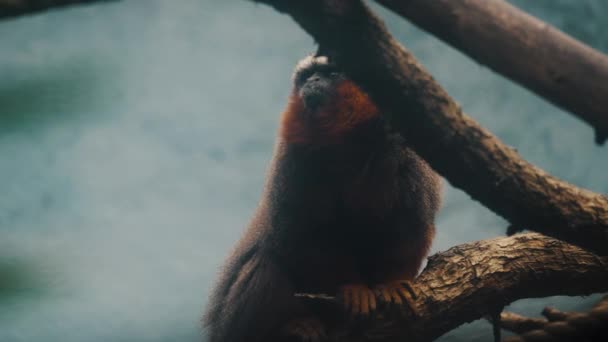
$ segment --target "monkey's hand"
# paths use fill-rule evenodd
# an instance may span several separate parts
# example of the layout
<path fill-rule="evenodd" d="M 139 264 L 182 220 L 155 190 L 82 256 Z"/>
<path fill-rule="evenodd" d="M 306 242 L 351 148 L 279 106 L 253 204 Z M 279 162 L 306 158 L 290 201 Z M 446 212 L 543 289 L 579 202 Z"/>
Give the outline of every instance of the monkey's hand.
<path fill-rule="evenodd" d="M 398 307 L 400 310 L 405 305 L 407 305 L 415 317 L 417 314 L 416 307 L 414 302 L 416 298 L 416 294 L 408 280 L 397 280 L 377 285 L 374 289 L 374 292 L 380 302 L 385 304 L 389 307 Z"/>
<path fill-rule="evenodd" d="M 367 316 L 376 309 L 376 297 L 371 289 L 367 285 L 361 284 L 348 284 L 341 287 L 339 292 L 339 296 L 344 306 L 345 310 L 354 316 Z"/>

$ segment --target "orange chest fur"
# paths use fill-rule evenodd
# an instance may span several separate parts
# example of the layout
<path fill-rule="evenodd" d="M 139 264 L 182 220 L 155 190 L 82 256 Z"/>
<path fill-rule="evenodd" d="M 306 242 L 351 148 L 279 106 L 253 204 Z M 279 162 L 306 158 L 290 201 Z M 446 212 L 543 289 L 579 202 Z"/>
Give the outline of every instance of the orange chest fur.
<path fill-rule="evenodd" d="M 367 94 L 363 92 L 351 81 L 343 81 L 336 87 L 335 92 L 328 103 L 324 104 L 313 113 L 305 107 L 302 101 L 296 93 L 292 94 L 287 107 L 282 116 L 280 135 L 284 142 L 295 144 L 329 144 L 342 142 L 345 136 L 359 125 L 379 116 L 378 110 Z"/>

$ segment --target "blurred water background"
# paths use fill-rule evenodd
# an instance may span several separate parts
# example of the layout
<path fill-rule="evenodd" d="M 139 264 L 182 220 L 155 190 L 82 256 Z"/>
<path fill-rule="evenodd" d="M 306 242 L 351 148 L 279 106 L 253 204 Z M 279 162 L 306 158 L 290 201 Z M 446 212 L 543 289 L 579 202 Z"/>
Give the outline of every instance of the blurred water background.
<path fill-rule="evenodd" d="M 288 95 L 290 73 L 296 61 L 315 49 L 313 42 L 290 18 L 267 7 L 244 1 L 183 0 L 177 1 L 126 1 L 68 9 L 0 22 L 0 177 L 0 342 L 161 341 L 200 341 L 199 319 L 218 266 L 249 219 L 261 191 L 266 166 L 270 158 L 279 115 Z M 392 14 L 375 6 L 392 30 L 473 117 L 532 162 L 567 181 L 603 193 L 608 192 L 608 149 L 593 145 L 592 131 L 587 125 L 497 75 Z M 516 0 L 517 5 L 604 52 L 608 51 L 608 0 Z M 460 243 L 503 235 L 508 224 L 465 194 L 448 186 L 433 251 L 440 251 Z M 584 298 L 555 297 L 517 302 L 508 309 L 536 316 L 545 304 L 568 310 L 587 309 L 598 296 Z M 442 341 L 490 341 L 491 327 L 480 320 L 443 336 Z"/>

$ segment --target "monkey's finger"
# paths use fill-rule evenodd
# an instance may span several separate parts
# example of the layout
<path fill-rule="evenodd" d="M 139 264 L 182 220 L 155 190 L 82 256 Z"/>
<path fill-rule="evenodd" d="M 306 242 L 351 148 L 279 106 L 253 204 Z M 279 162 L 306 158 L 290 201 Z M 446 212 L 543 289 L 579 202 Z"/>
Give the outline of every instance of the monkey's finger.
<path fill-rule="evenodd" d="M 389 303 L 391 302 L 391 298 L 390 293 L 386 287 L 379 287 L 377 290 L 377 295 L 380 301 L 384 302 L 385 303 Z"/>
<path fill-rule="evenodd" d="M 374 321 L 377 319 L 378 309 L 378 299 L 376 298 L 376 294 L 372 292 L 371 296 L 370 297 L 370 312 L 369 319 L 370 321 Z"/>
<path fill-rule="evenodd" d="M 402 303 L 402 299 L 400 294 L 399 293 L 399 289 L 397 288 L 392 288 L 391 291 L 392 302 L 397 305 L 401 305 Z"/>
<path fill-rule="evenodd" d="M 398 288 L 397 291 L 401 299 L 406 302 L 410 302 L 413 300 L 410 293 L 404 288 Z"/>
<path fill-rule="evenodd" d="M 346 311 L 350 311 L 351 303 L 351 298 L 352 292 L 350 288 L 349 287 L 342 289 L 342 293 L 341 298 L 343 302 L 344 308 Z"/>
<path fill-rule="evenodd" d="M 369 307 L 371 312 L 375 311 L 377 307 L 377 304 L 376 297 L 375 293 L 371 292 L 369 294 Z"/>
<path fill-rule="evenodd" d="M 413 299 L 417 299 L 417 294 L 409 281 L 402 281 L 401 284 L 410 294 Z"/>
<path fill-rule="evenodd" d="M 403 289 L 401 289 L 401 296 L 403 299 L 404 304 L 408 307 L 414 316 L 418 316 L 418 313 L 415 305 L 415 301 L 411 296 L 411 295 L 407 290 Z"/>
<path fill-rule="evenodd" d="M 370 296 L 369 292 L 365 289 L 361 289 L 360 294 L 360 309 L 359 313 L 363 315 L 368 315 L 369 313 L 369 308 Z"/>
<path fill-rule="evenodd" d="M 352 299 L 351 312 L 354 316 L 355 315 L 359 314 L 361 306 L 361 291 L 358 289 L 352 291 Z"/>
<path fill-rule="evenodd" d="M 403 305 L 405 305 L 409 307 L 412 311 L 414 310 L 414 306 L 412 297 L 409 292 L 405 289 L 400 289 L 399 292 L 399 294 L 402 300 Z"/>

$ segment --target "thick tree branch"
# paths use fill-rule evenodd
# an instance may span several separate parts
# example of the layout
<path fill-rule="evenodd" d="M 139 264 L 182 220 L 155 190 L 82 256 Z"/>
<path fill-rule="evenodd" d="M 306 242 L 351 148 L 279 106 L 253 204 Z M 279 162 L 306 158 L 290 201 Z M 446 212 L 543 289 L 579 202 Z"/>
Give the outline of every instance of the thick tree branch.
<path fill-rule="evenodd" d="M 433 34 L 471 57 L 480 63 L 524 86 L 557 105 L 571 112 L 591 125 L 595 130 L 597 144 L 603 143 L 608 137 L 608 57 L 536 18 L 501 0 L 410 0 L 406 1 L 388 0 L 375 0 L 381 4 L 408 19 L 421 28 Z"/>
<path fill-rule="evenodd" d="M 114 0 L 0 0 L 0 19 L 2 19 L 36 13 L 42 11 L 58 7 L 62 7 L 72 5 L 86 4 L 104 1 L 116 1 Z"/>
<path fill-rule="evenodd" d="M 329 53 L 348 75 L 368 91 L 394 127 L 399 130 L 416 151 L 455 186 L 464 190 L 477 200 L 508 220 L 515 226 L 534 230 L 590 248 L 603 255 L 608 254 L 608 200 L 605 196 L 581 189 L 555 178 L 521 158 L 514 149 L 506 146 L 490 133 L 464 114 L 458 105 L 415 59 L 411 54 L 395 41 L 378 18 L 374 16 L 362 2 L 357 0 L 319 0 L 299 1 L 277 0 L 255 0 L 274 6 L 277 10 L 289 13 L 299 24 L 319 42 L 321 50 Z"/>
<path fill-rule="evenodd" d="M 393 315 L 375 320 L 359 340 L 363 341 L 428 341 L 436 338 L 464 323 L 478 319 L 491 314 L 508 304 L 520 299 L 558 295 L 585 295 L 608 290 L 608 257 L 599 257 L 579 247 L 535 233 L 528 233 L 459 245 L 431 257 L 426 268 L 412 284 L 417 294 L 415 302 L 417 316 L 413 317 L 411 313 L 400 316 Z"/>

